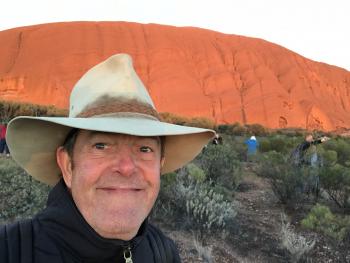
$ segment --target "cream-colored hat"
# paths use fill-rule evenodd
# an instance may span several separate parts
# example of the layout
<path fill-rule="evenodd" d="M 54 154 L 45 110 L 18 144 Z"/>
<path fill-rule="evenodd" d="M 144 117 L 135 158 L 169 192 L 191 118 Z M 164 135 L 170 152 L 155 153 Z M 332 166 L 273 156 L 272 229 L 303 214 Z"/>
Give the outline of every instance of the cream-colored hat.
<path fill-rule="evenodd" d="M 71 93 L 70 100 L 69 117 L 31 117 L 23 116 L 15 118 L 9 123 L 7 133 L 7 141 L 12 156 L 18 164 L 37 180 L 53 185 L 58 182 L 61 172 L 56 162 L 56 148 L 62 145 L 67 135 L 72 128 L 126 134 L 137 136 L 166 136 L 165 151 L 164 150 L 165 162 L 161 172 L 162 174 L 176 170 L 192 160 L 216 133 L 212 130 L 175 125 L 160 121 L 158 114 L 146 89 L 133 68 L 131 57 L 126 54 L 117 54 L 92 68 L 78 81 Z"/>

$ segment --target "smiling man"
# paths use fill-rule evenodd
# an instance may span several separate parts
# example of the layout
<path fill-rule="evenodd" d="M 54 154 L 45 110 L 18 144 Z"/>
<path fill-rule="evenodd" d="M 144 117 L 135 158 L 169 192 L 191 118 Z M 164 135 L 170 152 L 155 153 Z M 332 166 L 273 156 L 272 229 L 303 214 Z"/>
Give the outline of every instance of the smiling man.
<path fill-rule="evenodd" d="M 216 133 L 211 130 L 174 125 L 162 122 L 146 89 L 134 71 L 130 55 L 119 54 L 111 57 L 89 70 L 77 83 L 72 91 L 70 99 L 69 117 L 18 117 L 11 121 L 8 128 L 7 139 L 13 158 L 35 179 L 54 186 L 49 195 L 47 206 L 44 210 L 31 219 L 0 227 L 0 262 L 87 262 L 92 263 L 115 262 L 181 262 L 175 244 L 147 220 L 159 192 L 161 174 L 176 170 L 192 160 Z"/>

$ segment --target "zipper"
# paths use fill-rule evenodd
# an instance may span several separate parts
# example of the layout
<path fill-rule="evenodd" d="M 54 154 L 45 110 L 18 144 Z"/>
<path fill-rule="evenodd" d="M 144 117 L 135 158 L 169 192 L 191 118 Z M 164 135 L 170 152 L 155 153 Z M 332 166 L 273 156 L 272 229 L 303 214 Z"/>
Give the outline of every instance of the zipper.
<path fill-rule="evenodd" d="M 131 247 L 129 246 L 125 248 L 123 253 L 125 261 L 125 263 L 133 263 L 132 256 Z"/>

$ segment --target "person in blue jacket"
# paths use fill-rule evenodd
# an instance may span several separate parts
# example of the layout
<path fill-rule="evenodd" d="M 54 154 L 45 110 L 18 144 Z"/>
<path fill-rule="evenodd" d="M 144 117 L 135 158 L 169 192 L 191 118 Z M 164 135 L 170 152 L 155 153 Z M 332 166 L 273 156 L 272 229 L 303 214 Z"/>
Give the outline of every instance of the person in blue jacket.
<path fill-rule="evenodd" d="M 249 159 L 249 156 L 255 155 L 259 146 L 259 144 L 255 136 L 251 136 L 250 139 L 246 140 L 245 143 L 246 144 L 248 148 L 247 152 L 247 156 Z"/>

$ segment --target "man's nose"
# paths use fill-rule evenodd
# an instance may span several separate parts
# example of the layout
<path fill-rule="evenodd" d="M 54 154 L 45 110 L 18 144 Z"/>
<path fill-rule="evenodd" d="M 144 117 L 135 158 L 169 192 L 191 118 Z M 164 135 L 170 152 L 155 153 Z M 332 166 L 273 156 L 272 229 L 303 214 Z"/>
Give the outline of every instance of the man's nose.
<path fill-rule="evenodd" d="M 132 150 L 130 146 L 125 145 L 125 146 L 119 148 L 118 152 L 115 154 L 114 158 L 114 170 L 124 176 L 129 176 L 134 172 L 136 168 L 135 159 L 133 155 Z"/>

